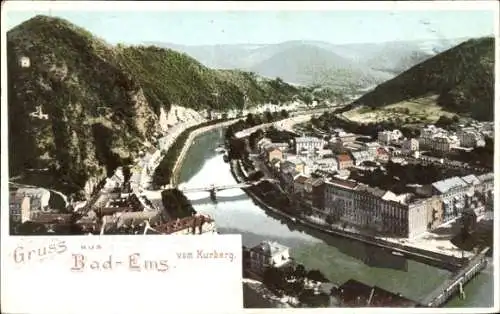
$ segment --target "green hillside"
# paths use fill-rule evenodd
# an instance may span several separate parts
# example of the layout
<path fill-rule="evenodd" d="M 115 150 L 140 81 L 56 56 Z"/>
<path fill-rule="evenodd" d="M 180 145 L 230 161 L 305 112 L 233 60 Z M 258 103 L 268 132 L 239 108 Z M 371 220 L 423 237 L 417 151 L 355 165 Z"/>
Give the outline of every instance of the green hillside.
<path fill-rule="evenodd" d="M 229 76 L 205 67 L 191 57 L 168 49 L 140 46 L 136 47 L 112 46 L 83 29 L 60 18 L 37 16 L 8 31 L 7 36 L 8 70 L 9 152 L 9 165 L 10 177 L 36 173 L 40 174 L 62 190 L 75 191 L 81 189 L 89 178 L 99 179 L 112 171 L 119 165 L 129 162 L 158 129 L 160 107 L 168 110 L 172 104 L 198 109 L 207 108 L 227 109 L 242 108 L 245 104 L 245 94 L 249 105 L 275 100 L 285 101 L 290 99 L 297 90 L 289 85 L 283 84 L 275 88 L 275 80 L 263 81 L 255 76 L 243 73 Z M 40 105 L 47 119 L 33 114 Z M 30 64 L 23 66 L 21 61 L 27 58 Z M 235 78 L 245 76 L 243 81 Z"/>
<path fill-rule="evenodd" d="M 469 40 L 461 44 L 435 56 L 413 67 L 394 78 L 377 86 L 374 90 L 366 94 L 354 102 L 354 105 L 361 105 L 375 108 L 429 96 L 438 96 L 436 104 L 451 112 L 455 112 L 465 116 L 469 116 L 481 120 L 493 120 L 494 105 L 494 38 L 490 37 Z"/>

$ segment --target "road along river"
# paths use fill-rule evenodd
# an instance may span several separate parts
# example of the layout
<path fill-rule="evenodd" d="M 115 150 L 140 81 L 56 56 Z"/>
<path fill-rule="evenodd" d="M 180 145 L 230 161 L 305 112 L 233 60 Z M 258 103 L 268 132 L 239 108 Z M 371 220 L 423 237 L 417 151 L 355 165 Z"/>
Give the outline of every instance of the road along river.
<path fill-rule="evenodd" d="M 237 233 L 242 234 L 244 246 L 252 246 L 265 239 L 278 241 L 290 247 L 292 256 L 309 268 L 319 268 L 332 282 L 340 284 L 351 278 L 371 285 L 375 285 L 417 301 L 438 286 L 450 273 L 445 270 L 433 267 L 401 257 L 371 246 L 339 237 L 328 236 L 309 228 L 305 228 L 285 220 L 260 208 L 241 189 L 235 189 L 217 192 L 218 204 L 212 203 L 208 192 L 196 192 L 187 194 L 197 212 L 208 214 L 215 218 L 220 234 Z M 224 140 L 222 128 L 199 135 L 187 153 L 180 171 L 180 186 L 198 187 L 213 184 L 236 184 L 230 172 L 228 164 L 223 161 L 222 155 L 215 153 L 215 147 Z M 461 301 L 458 297 L 451 300 L 446 306 L 475 307 L 493 307 L 493 268 L 490 264 L 486 270 L 475 278 L 465 287 L 466 299 Z"/>

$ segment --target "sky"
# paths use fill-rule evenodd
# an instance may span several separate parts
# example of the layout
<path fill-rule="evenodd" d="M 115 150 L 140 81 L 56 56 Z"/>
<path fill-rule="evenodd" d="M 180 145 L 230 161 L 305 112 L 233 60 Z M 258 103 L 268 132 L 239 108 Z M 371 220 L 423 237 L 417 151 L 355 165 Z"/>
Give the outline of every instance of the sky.
<path fill-rule="evenodd" d="M 277 43 L 293 40 L 318 40 L 337 44 L 379 42 L 402 40 L 436 39 L 486 36 L 494 34 L 494 15 L 492 11 L 431 11 L 427 10 L 411 11 L 275 11 L 181 11 L 134 11 L 53 11 L 46 10 L 41 11 L 11 11 L 6 13 L 6 25 L 9 29 L 36 15 L 41 14 L 62 17 L 86 29 L 110 43 L 138 44 L 146 42 L 164 42 L 187 45 L 241 44 L 264 44 Z"/>

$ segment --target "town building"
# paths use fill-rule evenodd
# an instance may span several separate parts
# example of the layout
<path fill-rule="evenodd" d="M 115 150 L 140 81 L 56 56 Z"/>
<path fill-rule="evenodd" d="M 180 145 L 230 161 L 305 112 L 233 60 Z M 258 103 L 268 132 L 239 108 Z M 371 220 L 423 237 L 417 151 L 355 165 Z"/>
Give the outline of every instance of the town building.
<path fill-rule="evenodd" d="M 462 212 L 465 207 L 467 197 L 466 193 L 468 189 L 468 185 L 465 181 L 458 177 L 453 177 L 447 179 L 435 182 L 432 185 L 432 191 L 433 195 L 438 195 L 441 199 L 443 203 L 443 221 L 446 222 L 460 216 Z"/>
<path fill-rule="evenodd" d="M 330 215 L 336 220 L 345 220 L 349 221 L 349 219 L 344 216 L 350 216 L 354 215 L 353 189 L 357 187 L 358 183 L 354 181 L 343 180 L 335 178 L 325 180 L 324 193 L 324 211 L 326 216 Z"/>
<path fill-rule="evenodd" d="M 265 137 L 261 139 L 257 142 L 257 147 L 260 152 L 262 152 L 264 150 L 264 146 L 267 145 L 271 145 L 272 143 L 271 139 Z"/>
<path fill-rule="evenodd" d="M 276 242 L 267 241 L 263 241 L 258 245 L 250 249 L 250 263 L 252 270 L 261 273 L 267 268 L 272 267 L 278 268 L 287 265 L 291 261 L 289 252 L 289 248 Z"/>
<path fill-rule="evenodd" d="M 10 219 L 14 222 L 19 223 L 23 223 L 26 221 L 30 220 L 30 212 L 31 214 L 30 205 L 30 197 L 22 195 L 18 195 L 14 193 L 12 193 L 9 199 L 9 205 Z"/>
<path fill-rule="evenodd" d="M 405 153 L 409 153 L 414 152 L 419 150 L 419 142 L 418 140 L 413 138 L 409 138 L 409 139 L 404 140 L 402 144 L 402 151 Z"/>
<path fill-rule="evenodd" d="M 351 133 L 347 133 L 342 131 L 340 132 L 338 132 L 335 137 L 340 142 L 344 144 L 347 143 L 353 143 L 356 139 L 356 134 Z"/>
<path fill-rule="evenodd" d="M 318 159 L 313 162 L 312 171 L 321 170 L 323 171 L 334 172 L 338 170 L 338 163 L 336 158 L 321 158 L 323 159 Z"/>
<path fill-rule="evenodd" d="M 333 157 L 334 154 L 332 150 L 330 149 L 322 149 L 318 151 L 317 157 L 320 158 L 326 158 Z"/>
<path fill-rule="evenodd" d="M 295 138 L 295 151 L 297 155 L 298 155 L 303 152 L 307 152 L 310 154 L 314 154 L 318 151 L 324 148 L 324 147 L 326 143 L 323 139 L 315 137 L 311 137 L 301 136 L 303 137 L 299 137 Z"/>
<path fill-rule="evenodd" d="M 402 135 L 401 131 L 396 129 L 395 130 L 389 131 L 386 130 L 378 132 L 377 137 L 378 142 L 382 144 L 383 145 L 388 145 L 392 143 L 401 139 Z"/>
<path fill-rule="evenodd" d="M 432 148 L 433 146 L 433 138 L 436 136 L 447 136 L 448 132 L 445 130 L 441 128 L 439 128 L 433 125 L 428 125 L 425 127 L 421 128 L 420 132 L 419 143 L 420 148 L 426 148 L 424 149 Z"/>
<path fill-rule="evenodd" d="M 425 198 L 424 205 L 426 209 L 427 215 L 427 230 L 431 230 L 443 224 L 444 213 L 443 212 L 443 205 L 442 201 L 439 196 L 433 196 L 431 197 Z"/>
<path fill-rule="evenodd" d="M 388 162 L 390 158 L 390 154 L 389 153 L 385 148 L 381 147 L 377 149 L 376 156 L 376 160 L 382 162 Z"/>
<path fill-rule="evenodd" d="M 364 229 L 392 236 L 413 237 L 427 230 L 429 205 L 425 200 L 421 199 L 414 200 L 411 194 L 396 195 L 390 191 L 386 191 L 375 187 L 372 187 L 352 181 L 337 179 L 325 180 L 324 191 L 324 209 L 325 215 L 331 215 L 334 220 Z"/>
<path fill-rule="evenodd" d="M 288 143 L 284 142 L 277 142 L 272 144 L 274 145 L 274 146 L 284 153 L 288 152 L 288 151 L 290 147 L 290 145 Z"/>
<path fill-rule="evenodd" d="M 482 201 L 485 205 L 485 210 L 489 210 L 489 211 L 493 210 L 494 192 L 494 176 L 493 172 L 489 172 L 491 173 L 482 174 L 477 176 L 477 177 L 481 183 L 476 189 L 476 192 L 481 195 Z"/>
<path fill-rule="evenodd" d="M 460 146 L 465 147 L 469 147 L 473 148 L 479 146 L 484 146 L 485 144 L 484 136 L 478 131 L 475 128 L 471 127 L 467 127 L 469 128 L 464 128 L 459 130 L 457 133 L 458 138 L 460 143 Z"/>
<path fill-rule="evenodd" d="M 275 147 L 268 147 L 270 148 L 266 148 L 265 153 L 266 162 L 270 163 L 273 159 L 283 160 L 283 154 L 281 150 Z"/>
<path fill-rule="evenodd" d="M 381 145 L 377 142 L 368 142 L 364 144 L 364 145 L 367 150 L 374 155 L 376 155 L 376 152 L 378 148 L 380 148 Z"/>
<path fill-rule="evenodd" d="M 279 175 L 279 179 L 281 187 L 286 191 L 284 192 L 290 193 L 293 191 L 294 183 L 294 178 L 300 174 L 300 172 L 296 170 L 296 168 L 294 164 L 290 163 L 285 163 L 281 162 L 280 166 Z"/>
<path fill-rule="evenodd" d="M 336 156 L 336 157 L 338 165 L 338 169 L 341 170 L 347 169 L 353 166 L 354 164 L 354 162 L 352 158 L 347 154 L 340 154 Z"/>
<path fill-rule="evenodd" d="M 431 138 L 430 147 L 433 150 L 441 152 L 449 152 L 454 148 L 459 146 L 459 140 L 456 138 L 449 136 L 441 135 L 437 135 Z"/>
<path fill-rule="evenodd" d="M 393 218 L 388 215 L 382 215 L 391 211 L 381 207 L 385 200 L 382 198 L 386 193 L 386 191 L 375 187 L 371 187 L 367 185 L 361 184 L 354 189 L 352 196 L 353 196 L 353 211 L 349 213 L 349 215 L 345 217 L 347 222 L 351 225 L 353 225 L 369 229 L 374 228 L 375 230 L 380 232 L 385 231 L 384 226 L 397 229 L 401 227 L 398 220 L 384 221 L 388 218 Z"/>
<path fill-rule="evenodd" d="M 23 56 L 19 58 L 19 63 L 20 67 L 25 68 L 29 68 L 31 64 L 30 59 L 29 57 Z"/>
<path fill-rule="evenodd" d="M 308 205 L 317 210 L 321 211 L 324 207 L 324 180 L 321 178 L 317 178 L 309 177 L 304 184 L 304 190 L 303 199 Z"/>
<path fill-rule="evenodd" d="M 30 201 L 30 211 L 49 211 L 50 191 L 42 188 L 19 188 L 16 193 L 17 195 L 29 197 Z"/>
<path fill-rule="evenodd" d="M 298 175 L 298 176 L 294 178 L 294 186 L 293 191 L 295 195 L 299 197 L 303 197 L 305 189 L 305 184 L 308 178 L 308 177 L 302 175 Z"/>
<path fill-rule="evenodd" d="M 355 151 L 351 152 L 351 155 L 353 159 L 355 165 L 359 165 L 364 162 L 367 161 L 374 161 L 375 157 L 373 154 L 366 150 L 361 150 L 363 151 Z"/>
<path fill-rule="evenodd" d="M 305 173 L 306 171 L 305 172 L 306 165 L 304 161 L 299 158 L 291 158 L 291 157 L 282 162 L 280 168 L 285 168 L 290 167 L 294 169 L 298 172 L 301 173 Z"/>
<path fill-rule="evenodd" d="M 344 143 L 343 146 L 344 147 L 348 150 L 351 151 L 357 151 L 364 150 L 365 146 L 364 143 L 355 142 L 351 142 L 349 143 Z"/>

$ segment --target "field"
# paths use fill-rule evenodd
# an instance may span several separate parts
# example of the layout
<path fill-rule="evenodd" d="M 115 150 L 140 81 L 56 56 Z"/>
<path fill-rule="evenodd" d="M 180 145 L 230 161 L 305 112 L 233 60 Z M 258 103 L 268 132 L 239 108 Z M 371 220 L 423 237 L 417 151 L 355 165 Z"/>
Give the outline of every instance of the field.
<path fill-rule="evenodd" d="M 426 123 L 435 123 L 442 114 L 451 118 L 454 114 L 446 111 L 441 107 L 436 104 L 437 96 L 429 96 L 421 98 L 415 99 L 409 101 L 405 101 L 373 109 L 365 106 L 358 107 L 344 113 L 343 112 L 343 117 L 355 122 L 362 123 L 370 123 L 396 121 L 400 120 L 403 125 L 410 125 Z"/>

